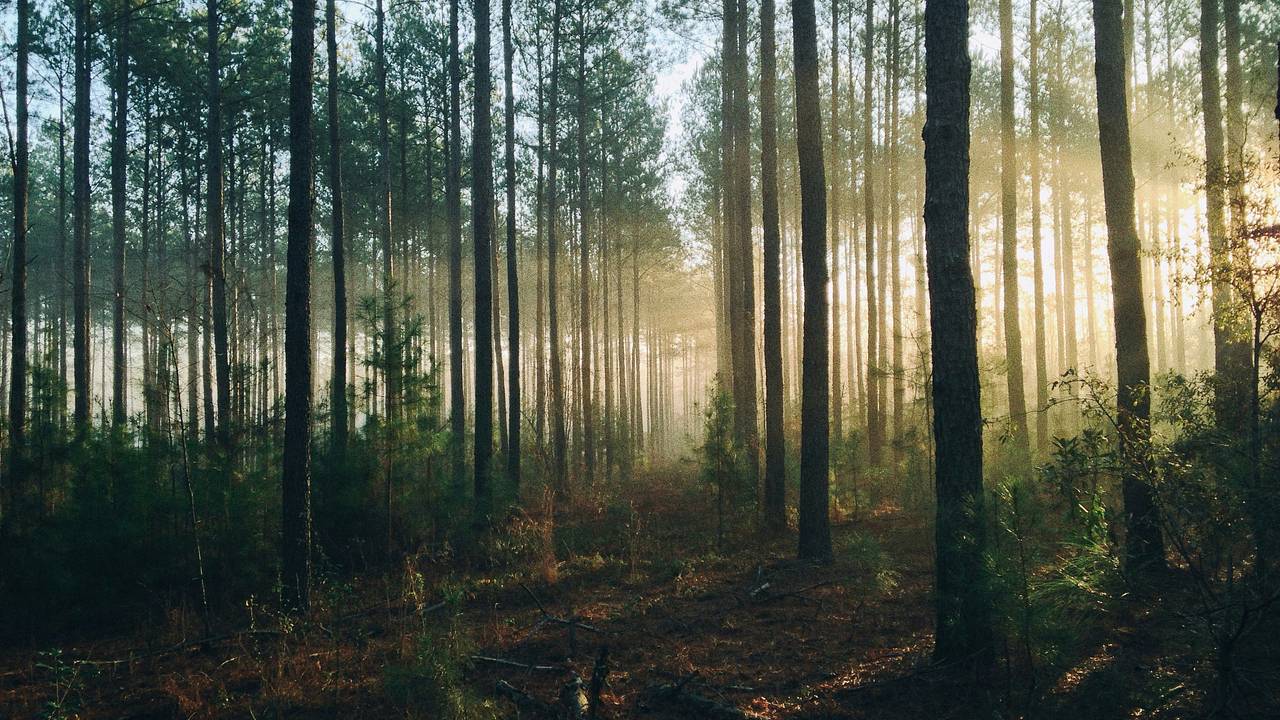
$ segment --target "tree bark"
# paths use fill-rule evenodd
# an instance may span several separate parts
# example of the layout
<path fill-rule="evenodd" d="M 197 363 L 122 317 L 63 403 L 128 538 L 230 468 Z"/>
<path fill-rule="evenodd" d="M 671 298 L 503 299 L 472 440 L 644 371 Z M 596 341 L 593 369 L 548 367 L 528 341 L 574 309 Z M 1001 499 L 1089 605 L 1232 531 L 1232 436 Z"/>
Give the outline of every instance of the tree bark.
<path fill-rule="evenodd" d="M 125 288 L 126 228 L 127 218 L 127 152 L 129 77 L 129 41 L 130 9 L 121 6 L 121 16 L 117 18 L 118 34 L 115 40 L 115 74 L 113 80 L 112 138 L 110 167 L 112 215 L 113 300 L 112 373 L 112 425 L 116 428 L 123 427 L 127 419 Z"/>
<path fill-rule="evenodd" d="M 348 331 L 345 253 L 345 212 L 342 173 L 341 133 L 339 109 L 339 75 L 336 33 L 337 29 L 336 0 L 326 0 L 326 38 L 328 93 L 327 98 L 329 156 L 329 178 L 331 197 L 331 245 L 334 287 L 333 364 L 330 393 L 333 449 L 341 456 L 345 452 L 349 433 L 347 401 L 347 335 Z"/>
<path fill-rule="evenodd" d="M 776 84 L 777 80 L 775 0 L 760 0 L 760 72 L 761 176 L 763 247 L 763 328 L 765 387 L 765 441 L 764 518 L 766 527 L 775 532 L 786 528 L 784 404 L 781 319 L 780 254 L 781 241 L 778 201 Z"/>
<path fill-rule="evenodd" d="M 73 415 L 77 438 L 83 441 L 89 428 L 90 416 L 90 350 L 88 297 L 89 285 L 89 240 L 91 212 L 89 153 L 91 70 L 88 54 L 92 30 L 88 0 L 75 0 L 75 67 L 73 161 L 73 278 L 73 310 L 74 320 L 73 343 L 74 403 Z"/>
<path fill-rule="evenodd" d="M 475 371 L 474 520 L 477 527 L 488 526 L 492 512 L 491 465 L 493 450 L 493 390 L 494 374 L 491 257 L 492 248 L 493 200 L 490 51 L 490 0 L 473 0 L 475 32 L 473 78 L 474 84 L 472 146 L 472 218 L 474 253 Z"/>
<path fill-rule="evenodd" d="M 863 134 L 863 156 L 864 174 L 863 181 L 865 237 L 865 263 L 867 330 L 867 374 L 866 385 L 868 461 L 874 468 L 882 463 L 884 431 L 878 390 L 880 369 L 877 363 L 879 342 L 879 332 L 875 259 L 875 202 L 872 172 L 874 161 L 874 140 L 872 111 L 873 99 L 874 25 L 874 0 L 865 0 L 863 111 L 864 115 Z"/>
<path fill-rule="evenodd" d="M 1096 87 L 1108 248 L 1112 281 L 1118 389 L 1117 405 L 1120 448 L 1128 467 L 1122 478 L 1127 530 L 1126 557 L 1135 568 L 1152 569 L 1164 566 L 1164 552 L 1154 495 L 1145 475 L 1149 462 L 1149 361 L 1137 231 L 1135 225 L 1134 185 L 1124 73 L 1123 35 L 1120 0 L 1093 0 Z"/>
<path fill-rule="evenodd" d="M 991 660 L 991 599 L 984 578 L 985 525 L 982 476 L 982 426 L 977 351 L 975 294 L 969 262 L 969 88 L 971 69 L 967 44 L 969 7 L 966 1 L 925 0 L 926 101 L 924 136 L 926 174 L 924 218 L 929 287 L 937 506 L 936 513 L 936 661 L 967 663 L 981 670 Z"/>
<path fill-rule="evenodd" d="M 449 49 L 448 54 L 449 100 L 448 153 L 446 180 L 446 206 L 449 240 L 449 267 L 448 290 L 450 344 L 450 448 L 454 499 L 461 500 L 465 489 L 466 475 L 465 459 L 466 441 L 465 428 L 466 410 L 464 390 L 464 365 L 461 274 L 462 253 L 461 182 L 461 120 L 460 97 L 461 73 L 459 52 L 459 0 L 449 0 Z"/>
<path fill-rule="evenodd" d="M 1025 398 L 1019 304 L 1019 286 L 1017 252 L 1017 179 L 1019 175 L 1016 154 L 1012 17 L 1012 0 L 999 0 L 999 18 L 1001 42 L 1000 66 L 1001 177 L 1003 315 L 1007 372 L 1008 406 L 1012 433 L 1013 449 L 1021 458 L 1026 457 L 1030 447 L 1026 418 L 1027 411 Z"/>
<path fill-rule="evenodd" d="M 521 430 L 521 404 L 519 295 L 517 265 L 515 144 L 515 107 L 513 87 L 513 66 L 514 46 L 512 36 L 512 0 L 502 0 L 502 15 L 504 78 L 504 162 L 506 189 L 506 260 L 508 299 L 508 409 L 509 417 L 507 465 L 507 475 L 512 487 L 518 489 L 520 481 Z"/>
<path fill-rule="evenodd" d="M 828 559 L 832 553 L 829 522 L 829 393 L 828 319 L 826 247 L 826 191 L 819 98 L 816 17 L 813 0 L 792 0 L 793 47 L 796 82 L 796 125 L 802 211 L 802 258 L 804 282 L 803 365 L 801 412 L 801 483 L 799 509 L 799 556 L 803 558 Z"/>
<path fill-rule="evenodd" d="M 286 297 L 285 439 L 282 460 L 282 587 L 284 602 L 294 610 L 305 612 L 310 606 L 310 536 L 311 532 L 310 479 L 312 403 L 311 275 L 314 243 L 313 213 L 314 205 L 313 80 L 315 17 L 315 0 L 293 0 L 290 48 L 290 93 L 289 116 L 290 155 Z"/>
<path fill-rule="evenodd" d="M 225 451 L 230 449 L 231 400 L 230 379 L 230 366 L 226 286 L 223 197 L 222 122 L 218 0 L 207 0 L 207 33 L 208 79 L 207 93 L 208 115 L 206 144 L 207 158 L 207 174 L 206 231 L 210 254 L 210 269 L 212 284 L 211 307 L 217 407 L 216 434 Z"/>
<path fill-rule="evenodd" d="M 9 461 L 9 480 L 11 497 L 21 498 L 26 495 L 26 476 L 24 464 L 26 441 L 27 367 L 28 336 L 26 298 L 27 282 L 28 186 L 29 167 L 28 112 L 30 29 L 29 24 L 30 0 L 17 0 L 16 95 L 16 137 L 13 168 L 13 212 L 14 232 L 11 257 L 13 272 L 11 289 L 12 355 L 9 407 L 10 456 Z"/>

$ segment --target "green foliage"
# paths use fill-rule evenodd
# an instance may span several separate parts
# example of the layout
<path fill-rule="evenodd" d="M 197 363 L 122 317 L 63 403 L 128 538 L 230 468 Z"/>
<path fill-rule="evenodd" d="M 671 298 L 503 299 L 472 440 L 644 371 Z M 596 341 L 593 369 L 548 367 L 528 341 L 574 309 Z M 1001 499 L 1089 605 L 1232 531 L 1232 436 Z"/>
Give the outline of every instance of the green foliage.
<path fill-rule="evenodd" d="M 411 652 L 402 662 L 388 666 L 383 675 L 383 688 L 389 699 L 403 708 L 408 716 L 444 720 L 480 720 L 499 717 L 492 701 L 483 700 L 464 684 L 464 676 L 470 665 L 469 657 L 475 651 L 472 642 L 453 619 L 460 600 L 458 592 L 445 592 L 450 620 L 441 627 L 429 627 L 425 622 Z"/>
<path fill-rule="evenodd" d="M 717 375 L 709 391 L 704 416 L 703 441 L 699 447 L 700 463 L 700 478 L 703 484 L 714 491 L 717 516 L 717 542 L 723 542 L 727 521 L 731 521 L 750 498 L 752 489 L 747 481 L 748 475 L 744 468 L 745 458 L 742 449 L 737 441 L 733 427 L 734 408 L 732 399 L 724 387 L 721 378 Z"/>

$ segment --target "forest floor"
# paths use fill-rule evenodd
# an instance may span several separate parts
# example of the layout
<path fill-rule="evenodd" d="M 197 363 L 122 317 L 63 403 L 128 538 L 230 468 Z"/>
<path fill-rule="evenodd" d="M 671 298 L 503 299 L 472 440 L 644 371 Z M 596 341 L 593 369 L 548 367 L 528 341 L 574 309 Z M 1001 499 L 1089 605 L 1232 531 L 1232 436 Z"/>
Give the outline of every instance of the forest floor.
<path fill-rule="evenodd" d="M 703 491 L 651 479 L 615 496 L 630 498 L 623 508 L 597 497 L 557 511 L 554 530 L 546 516 L 518 518 L 482 564 L 442 554 L 412 556 L 394 571 L 322 585 L 313 615 L 301 624 L 248 605 L 240 623 L 206 638 L 189 618 L 175 617 L 169 628 L 64 646 L 59 656 L 0 650 L 0 718 L 71 717 L 90 719 L 448 717 L 453 707 L 481 708 L 462 717 L 540 717 L 558 711 L 564 686 L 579 676 L 589 697 L 601 649 L 607 647 L 607 678 L 599 697 L 600 717 L 923 718 L 971 717 L 958 698 L 966 682 L 928 664 L 932 645 L 932 529 L 924 517 L 887 506 L 834 522 L 835 562 L 821 565 L 794 560 L 794 537 L 764 539 L 743 531 L 717 543 L 715 505 Z M 1116 666 L 1117 643 L 1098 642 L 1098 652 L 1061 676 L 1034 716 L 1125 717 L 1146 701 L 1112 678 L 1102 691 L 1089 684 L 1099 667 Z M 1124 672 L 1147 675 L 1154 666 L 1131 656 Z"/>

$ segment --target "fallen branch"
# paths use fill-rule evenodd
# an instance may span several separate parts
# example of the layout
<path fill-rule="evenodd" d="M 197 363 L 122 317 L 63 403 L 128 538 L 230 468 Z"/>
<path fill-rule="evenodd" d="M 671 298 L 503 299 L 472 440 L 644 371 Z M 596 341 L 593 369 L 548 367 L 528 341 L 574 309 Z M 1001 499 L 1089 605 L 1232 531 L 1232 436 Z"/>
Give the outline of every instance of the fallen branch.
<path fill-rule="evenodd" d="M 520 709 L 538 715 L 553 718 L 558 716 L 554 708 L 548 704 L 513 686 L 504 680 L 499 679 L 495 686 L 496 693 L 508 699 Z"/>
<path fill-rule="evenodd" d="M 227 640 L 258 636 L 279 636 L 285 633 L 280 629 L 248 629 L 180 643 L 161 649 L 135 654 L 131 651 L 129 657 L 120 659 L 100 660 L 84 659 L 72 661 L 76 665 L 99 666 L 121 665 L 145 659 L 158 657 L 178 652 L 195 647 L 200 647 Z"/>
<path fill-rule="evenodd" d="M 566 666 L 558 665 L 545 665 L 529 664 L 507 659 L 481 655 L 471 655 L 470 659 L 477 662 L 483 662 L 534 671 L 563 672 L 567 670 Z"/>
<path fill-rule="evenodd" d="M 654 697 L 665 702 L 682 705 L 702 717 L 714 720 L 747 720 L 756 717 L 735 706 L 725 703 L 718 702 L 707 697 L 690 692 L 685 689 L 686 685 L 696 677 L 696 672 L 674 684 L 662 685 L 651 688 Z"/>
<path fill-rule="evenodd" d="M 823 587 L 831 585 L 832 581 L 822 581 L 796 590 L 783 593 L 772 594 L 764 593 L 756 600 L 757 604 L 762 604 L 783 599 L 790 597 L 801 596 L 805 593 Z M 759 588 L 762 591 L 766 588 Z"/>

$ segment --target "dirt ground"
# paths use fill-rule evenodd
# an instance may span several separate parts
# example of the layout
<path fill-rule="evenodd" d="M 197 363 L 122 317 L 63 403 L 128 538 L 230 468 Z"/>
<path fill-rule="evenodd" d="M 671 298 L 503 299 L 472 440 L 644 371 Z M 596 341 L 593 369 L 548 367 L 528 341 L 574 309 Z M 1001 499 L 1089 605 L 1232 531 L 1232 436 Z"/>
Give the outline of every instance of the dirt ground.
<path fill-rule="evenodd" d="M 438 717 L 442 701 L 409 680 L 425 632 L 467 638 L 458 669 L 466 697 L 484 704 L 499 717 L 542 717 L 576 675 L 588 696 L 601 649 L 607 648 L 607 679 L 599 694 L 598 717 L 959 718 L 974 716 L 961 701 L 969 684 L 927 664 L 932 646 L 932 531 L 925 519 L 890 507 L 835 522 L 835 561 L 821 565 L 794 560 L 794 536 L 766 540 L 744 532 L 716 542 L 713 505 L 690 493 L 653 491 L 633 503 L 620 532 L 617 515 L 582 506 L 557 513 L 557 525 L 574 527 L 574 538 L 624 538 L 599 552 L 563 551 L 479 570 L 457 559 L 415 556 L 401 569 L 348 582 L 341 599 L 332 591 L 308 621 L 294 625 L 262 610 L 208 639 L 188 620 L 132 635 L 64 646 L 59 657 L 13 649 L 0 654 L 0 718 L 61 717 L 122 720 L 185 718 L 356 718 Z M 1043 715 L 1071 716 L 1076 691 L 1087 692 L 1090 667 L 1086 661 Z M 539 525 L 530 520 L 522 530 L 537 537 Z"/>

